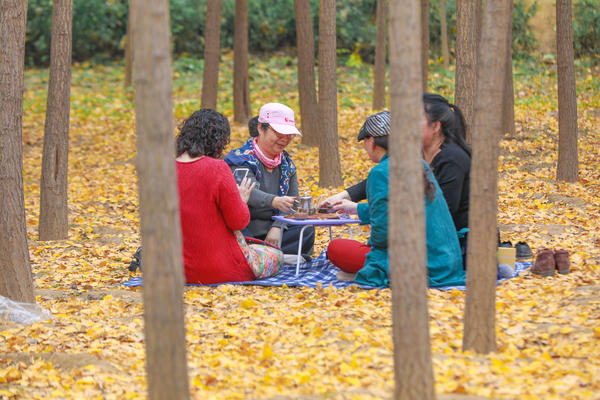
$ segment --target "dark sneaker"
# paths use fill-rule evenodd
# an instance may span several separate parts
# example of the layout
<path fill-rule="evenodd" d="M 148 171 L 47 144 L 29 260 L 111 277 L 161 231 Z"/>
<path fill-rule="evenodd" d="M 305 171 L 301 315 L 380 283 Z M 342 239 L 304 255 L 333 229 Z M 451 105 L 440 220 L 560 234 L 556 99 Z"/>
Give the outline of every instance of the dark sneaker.
<path fill-rule="evenodd" d="M 516 250 L 516 258 L 519 259 L 528 259 L 533 258 L 533 254 L 531 249 L 527 243 L 523 241 L 519 241 L 515 246 Z"/>
<path fill-rule="evenodd" d="M 130 264 L 128 268 L 128 270 L 132 272 L 136 272 L 139 269 L 141 271 L 142 264 L 141 253 L 141 247 L 139 247 L 136 251 L 133 256 L 133 259 Z"/>
<path fill-rule="evenodd" d="M 570 267 L 569 252 L 566 250 L 555 250 L 554 254 L 556 269 L 559 274 L 570 274 Z"/>
<path fill-rule="evenodd" d="M 554 251 L 550 249 L 544 249 L 538 252 L 534 265 L 531 270 L 532 273 L 543 276 L 553 276 L 555 273 L 555 267 L 556 267 L 554 255 Z"/>
<path fill-rule="evenodd" d="M 500 243 L 499 247 L 512 248 L 513 246 L 511 241 L 504 241 Z"/>

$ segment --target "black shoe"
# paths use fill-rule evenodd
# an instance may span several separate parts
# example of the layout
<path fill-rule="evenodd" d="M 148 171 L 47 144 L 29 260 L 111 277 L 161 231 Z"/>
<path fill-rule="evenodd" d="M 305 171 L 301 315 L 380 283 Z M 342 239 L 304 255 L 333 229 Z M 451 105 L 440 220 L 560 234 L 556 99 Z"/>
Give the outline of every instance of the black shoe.
<path fill-rule="evenodd" d="M 519 241 L 515 246 L 516 250 L 516 258 L 519 259 L 525 259 L 532 258 L 533 254 L 531 249 L 527 243 L 523 241 Z"/>
<path fill-rule="evenodd" d="M 512 248 L 513 246 L 511 242 L 512 241 L 504 241 L 500 243 L 499 247 Z"/>

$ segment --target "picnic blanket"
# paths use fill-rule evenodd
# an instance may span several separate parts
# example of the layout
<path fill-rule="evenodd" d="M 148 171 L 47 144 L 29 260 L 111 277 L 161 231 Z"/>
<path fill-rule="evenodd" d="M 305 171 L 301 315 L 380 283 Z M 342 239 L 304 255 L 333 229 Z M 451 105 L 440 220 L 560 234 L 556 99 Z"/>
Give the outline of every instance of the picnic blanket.
<path fill-rule="evenodd" d="M 204 285 L 198 284 L 187 284 L 194 286 L 215 286 L 223 284 L 251 285 L 268 286 L 302 286 L 315 288 L 319 286 L 324 287 L 331 285 L 337 288 L 344 288 L 352 286 L 364 289 L 376 289 L 379 287 L 358 284 L 352 281 L 341 281 L 336 278 L 336 275 L 340 270 L 331 263 L 326 257 L 326 253 L 324 250 L 318 257 L 309 262 L 300 264 L 299 273 L 296 277 L 296 265 L 284 265 L 283 269 L 275 276 L 258 280 L 239 282 L 230 282 Z M 532 265 L 532 261 L 523 261 L 515 263 L 515 273 L 513 277 L 517 276 Z M 144 285 L 141 277 L 134 277 L 120 284 L 129 287 L 135 287 Z M 466 286 L 446 286 L 435 289 L 444 290 L 449 290 L 454 289 L 465 290 Z M 496 281 L 498 284 L 510 278 Z"/>

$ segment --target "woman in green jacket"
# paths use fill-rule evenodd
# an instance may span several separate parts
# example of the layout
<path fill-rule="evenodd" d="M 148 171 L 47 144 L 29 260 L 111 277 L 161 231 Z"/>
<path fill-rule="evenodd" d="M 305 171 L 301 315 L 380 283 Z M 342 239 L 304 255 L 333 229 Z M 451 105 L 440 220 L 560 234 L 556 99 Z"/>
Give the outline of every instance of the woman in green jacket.
<path fill-rule="evenodd" d="M 387 110 L 368 117 L 359 132 L 358 141 L 364 140 L 364 148 L 373 162 L 378 163 L 370 172 L 367 179 L 367 203 L 358 204 L 345 199 L 335 204 L 334 208 L 357 214 L 362 224 L 371 224 L 371 235 L 366 245 L 354 240 L 338 239 L 332 241 L 327 250 L 328 259 L 343 271 L 355 275 L 354 280 L 358 283 L 374 286 L 389 286 L 388 235 L 388 212 L 389 174 L 388 137 L 390 133 L 390 115 Z M 434 287 L 465 284 L 465 272 L 462 266 L 462 256 L 454 224 L 444 197 L 428 165 L 423 160 L 425 188 L 427 259 L 429 286 Z"/>

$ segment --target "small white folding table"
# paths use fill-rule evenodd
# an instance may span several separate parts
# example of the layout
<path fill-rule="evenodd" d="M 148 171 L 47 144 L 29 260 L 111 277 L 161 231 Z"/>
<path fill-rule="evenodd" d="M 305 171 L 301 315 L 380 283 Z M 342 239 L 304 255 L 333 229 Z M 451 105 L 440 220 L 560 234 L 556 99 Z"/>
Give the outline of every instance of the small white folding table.
<path fill-rule="evenodd" d="M 318 218 L 311 219 L 310 216 L 306 219 L 301 220 L 289 218 L 282 216 L 272 216 L 273 219 L 282 223 L 281 234 L 279 240 L 279 247 L 281 247 L 283 233 L 287 225 L 297 225 L 302 226 L 299 239 L 298 246 L 296 269 L 296 275 L 298 275 L 300 262 L 301 258 L 302 242 L 304 230 L 310 226 L 319 227 L 329 227 L 330 242 L 332 239 L 332 226 L 346 226 L 352 239 L 354 238 L 350 224 L 360 223 L 361 221 L 358 219 L 342 216 L 338 218 L 326 219 L 316 219 Z"/>

